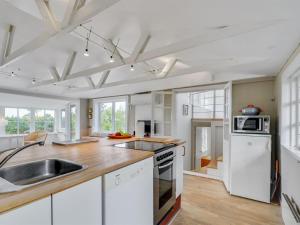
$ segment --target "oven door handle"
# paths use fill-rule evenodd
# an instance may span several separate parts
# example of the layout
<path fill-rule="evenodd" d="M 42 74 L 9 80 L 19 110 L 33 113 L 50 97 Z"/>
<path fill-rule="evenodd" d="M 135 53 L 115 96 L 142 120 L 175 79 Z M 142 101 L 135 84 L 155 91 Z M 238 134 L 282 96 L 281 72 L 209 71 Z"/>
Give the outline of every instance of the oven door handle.
<path fill-rule="evenodd" d="M 162 166 L 158 166 L 158 169 L 162 169 L 167 167 L 173 164 L 173 160 L 174 159 L 170 160 L 170 162 Z"/>

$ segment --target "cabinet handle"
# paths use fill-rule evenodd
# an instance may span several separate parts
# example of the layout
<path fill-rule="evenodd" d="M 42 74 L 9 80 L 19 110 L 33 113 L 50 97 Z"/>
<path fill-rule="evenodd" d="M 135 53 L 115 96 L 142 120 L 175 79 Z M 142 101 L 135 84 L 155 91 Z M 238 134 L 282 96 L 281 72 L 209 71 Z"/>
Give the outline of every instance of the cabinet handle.
<path fill-rule="evenodd" d="M 182 157 L 183 155 L 184 157 L 186 153 L 186 149 L 184 145 L 182 146 L 184 150 Z"/>
<path fill-rule="evenodd" d="M 119 174 L 115 176 L 115 185 L 119 185 L 120 183 L 120 174 Z"/>

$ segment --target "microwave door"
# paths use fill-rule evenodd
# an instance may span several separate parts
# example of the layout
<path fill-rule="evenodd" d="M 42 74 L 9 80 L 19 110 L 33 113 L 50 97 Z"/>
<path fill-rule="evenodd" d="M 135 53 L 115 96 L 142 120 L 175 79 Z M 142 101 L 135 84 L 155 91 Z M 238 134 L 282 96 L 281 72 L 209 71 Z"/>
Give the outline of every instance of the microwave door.
<path fill-rule="evenodd" d="M 260 126 L 260 119 L 258 118 L 244 118 L 239 121 L 239 130 L 244 131 L 258 131 Z"/>

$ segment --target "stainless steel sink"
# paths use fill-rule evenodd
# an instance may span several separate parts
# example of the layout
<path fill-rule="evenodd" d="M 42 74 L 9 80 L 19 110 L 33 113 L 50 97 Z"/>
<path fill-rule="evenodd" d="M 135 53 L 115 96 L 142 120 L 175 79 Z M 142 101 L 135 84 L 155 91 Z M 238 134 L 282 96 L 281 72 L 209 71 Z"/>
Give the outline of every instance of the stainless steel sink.
<path fill-rule="evenodd" d="M 56 159 L 47 159 L 45 160 L 37 161 L 19 165 L 3 168 L 0 169 L 0 193 L 16 191 L 54 179 L 60 177 L 84 170 L 87 167 L 76 163 L 64 160 Z"/>

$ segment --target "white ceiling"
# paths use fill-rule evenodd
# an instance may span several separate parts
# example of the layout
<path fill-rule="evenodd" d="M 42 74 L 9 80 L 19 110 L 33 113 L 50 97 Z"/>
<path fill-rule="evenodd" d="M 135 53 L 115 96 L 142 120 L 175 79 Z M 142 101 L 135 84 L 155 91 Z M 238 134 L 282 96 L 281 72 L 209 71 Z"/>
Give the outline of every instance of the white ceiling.
<path fill-rule="evenodd" d="M 90 57 L 86 57 L 82 54 L 85 48 L 85 40 L 79 36 L 87 36 L 87 31 L 82 27 L 78 27 L 72 32 L 53 38 L 37 49 L 7 65 L 0 68 L 0 87 L 31 92 L 70 97 L 82 98 L 108 96 L 194 85 L 260 76 L 264 75 L 271 76 L 276 75 L 300 41 L 300 16 L 299 12 L 300 0 L 254 0 L 250 1 L 240 0 L 190 0 L 186 1 L 178 0 L 122 0 L 87 21 L 83 25 L 106 39 L 112 39 L 115 44 L 119 41 L 120 52 L 124 58 L 129 57 L 132 52 L 142 33 L 149 33 L 151 37 L 144 51 L 146 53 L 174 43 L 186 43 L 196 41 L 195 45 L 182 51 L 175 51 L 170 54 L 148 60 L 146 66 L 143 62 L 135 64 L 135 71 L 129 71 L 130 65 L 125 65 L 111 70 L 107 80 L 105 88 L 92 89 L 83 77 L 33 88 L 31 82 L 34 77 L 38 82 L 52 78 L 48 71 L 50 67 L 56 67 L 58 72 L 62 73 L 69 54 L 75 50 L 77 54 L 71 74 L 93 67 L 109 63 L 110 53 L 100 47 L 103 43 L 102 39 L 92 34 L 89 46 Z M 43 32 L 47 30 L 34 0 L 27 0 L 25 5 L 24 0 L 0 0 L 0 28 L 10 23 L 16 27 L 12 50 L 16 50 Z M 58 21 L 63 20 L 68 0 L 49 0 L 50 8 Z M 162 70 L 165 65 L 172 58 L 178 59 L 166 79 L 149 80 L 157 77 L 148 71 L 155 69 Z M 102 73 L 91 75 L 95 85 L 99 80 Z M 0 29 L 0 44 L 4 36 L 4 29 Z M 14 70 L 16 77 L 9 77 L 8 74 Z M 123 81 L 132 80 L 128 84 Z"/>

